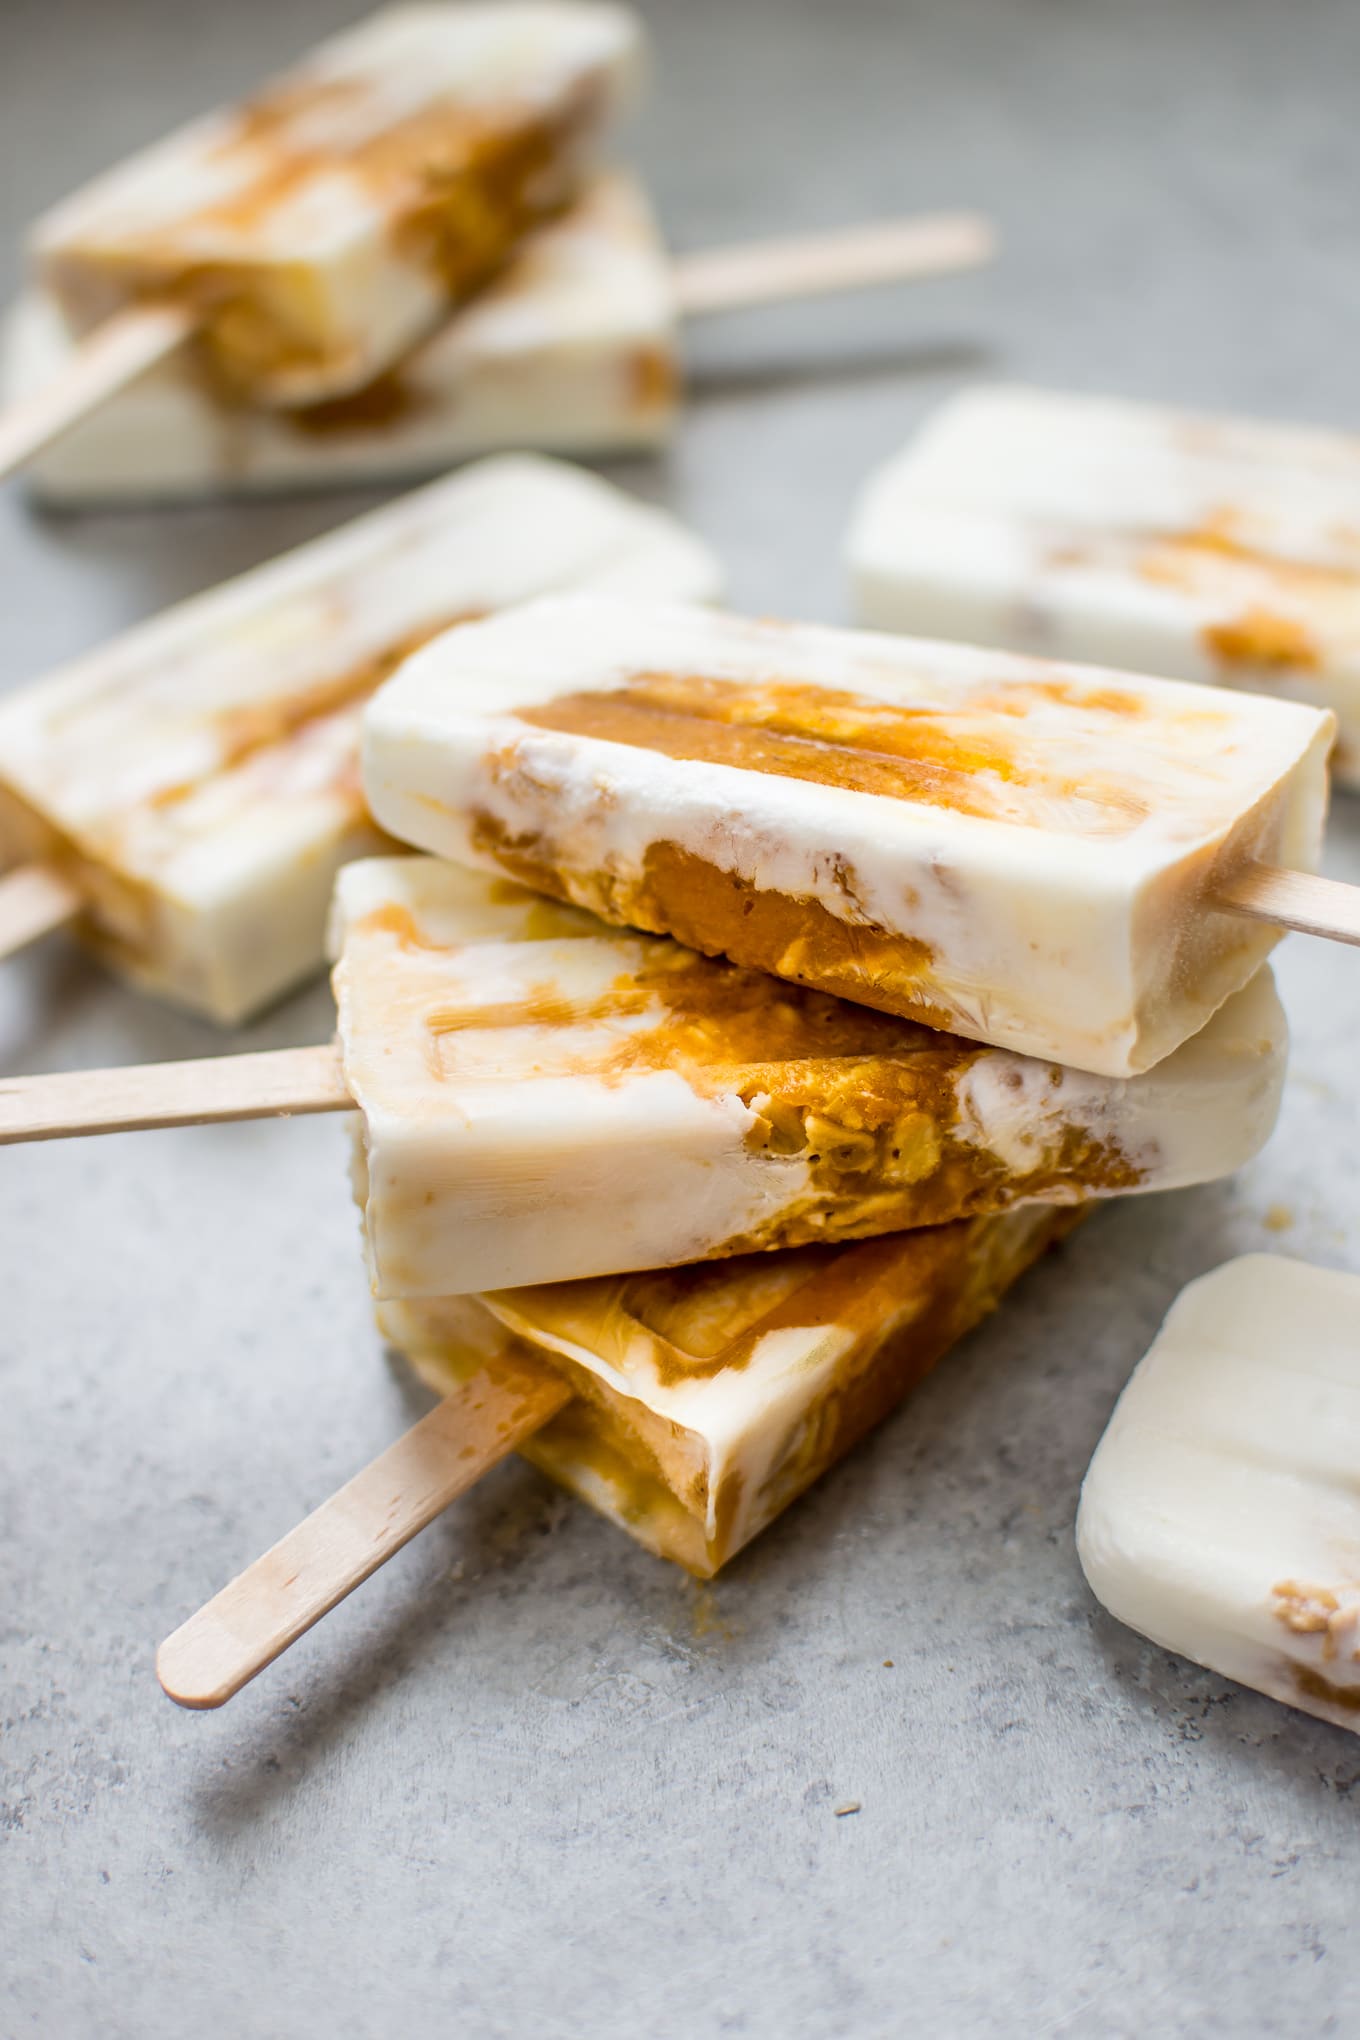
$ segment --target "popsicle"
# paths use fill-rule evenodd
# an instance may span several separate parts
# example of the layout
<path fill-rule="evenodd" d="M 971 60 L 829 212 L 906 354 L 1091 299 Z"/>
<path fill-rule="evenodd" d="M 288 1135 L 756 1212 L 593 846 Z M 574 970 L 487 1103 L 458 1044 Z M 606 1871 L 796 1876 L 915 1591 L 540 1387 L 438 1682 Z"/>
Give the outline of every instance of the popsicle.
<path fill-rule="evenodd" d="M 810 294 L 938 275 L 987 260 L 993 243 L 988 223 L 968 214 L 923 217 L 668 259 L 642 187 L 624 174 L 593 174 L 578 201 L 516 248 L 499 274 L 414 351 L 365 388 L 327 403 L 289 410 L 223 402 L 187 360 L 161 363 L 67 429 L 29 468 L 30 482 L 39 499 L 63 505 L 326 486 L 385 478 L 416 479 L 464 458 L 512 447 L 595 454 L 659 445 L 673 429 L 680 393 L 679 322 L 695 315 Z M 21 405 L 68 365 L 74 345 L 52 300 L 34 290 L 13 312 L 0 357 L 0 401 Z"/>
<path fill-rule="evenodd" d="M 479 1363 L 469 1319 L 475 1310 L 568 1376 L 577 1396 L 567 1411 L 522 1448 L 547 1471 L 655 1551 L 703 1577 L 716 1572 L 899 1401 L 953 1344 L 995 1307 L 1006 1288 L 1081 1214 L 1033 1207 L 833 1248 L 815 1247 L 615 1279 L 503 1291 L 476 1299 L 385 1303 L 379 1308 L 379 1327 L 433 1387 L 447 1393 Z"/>
<path fill-rule="evenodd" d="M 449 5 L 429 3 L 387 9 L 329 41 L 253 99 L 195 122 L 72 195 L 37 223 L 30 240 L 31 272 L 60 305 L 73 331 L 84 334 L 128 307 L 175 307 L 212 375 L 254 403 L 295 404 L 333 397 L 371 382 L 496 271 L 525 233 L 574 197 L 598 134 L 629 93 L 640 62 L 641 34 L 633 14 L 604 0 L 517 0 L 501 5 Z"/>
<path fill-rule="evenodd" d="M 1029 1201 L 1063 1204 L 1214 1180 L 1246 1164 L 1267 1140 L 1279 1110 L 1288 1035 L 1268 966 L 1158 1069 L 1129 1079 L 1099 1078 L 992 1049 L 699 955 L 663 938 L 625 933 L 506 881 L 424 857 L 361 859 L 340 873 L 333 924 L 340 1045 L 0 1082 L 0 1142 L 355 1106 L 355 1176 L 375 1294 L 427 1296 L 625 1271 L 936 1224 Z"/>
<path fill-rule="evenodd" d="M 925 1226 L 1033 1200 L 1066 1204 L 1125 1191 L 1175 1188 L 1229 1174 L 1261 1149 L 1277 1117 L 1288 1047 L 1284 1018 L 1267 968 L 1157 1070 L 1129 1080 L 1092 1077 L 969 1042 L 702 956 L 662 938 L 625 933 L 508 883 L 429 858 L 360 860 L 340 873 L 332 935 L 345 1088 L 358 1106 L 355 1174 L 375 1295 L 426 1297 L 640 1269 Z"/>
<path fill-rule="evenodd" d="M 583 597 L 542 602 L 432 642 L 383 685 L 364 712 L 364 781 L 373 814 L 393 836 L 440 855 L 504 873 L 619 922 L 673 935 L 694 948 L 975 1039 L 1113 1077 L 1149 1069 L 1195 1032 L 1259 967 L 1285 919 L 1360 938 L 1351 890 L 1302 876 L 1318 856 L 1333 719 L 1327 712 L 1266 698 L 1005 656 L 992 651 Z"/>
<path fill-rule="evenodd" d="M 239 1021 L 323 965 L 325 918 L 335 872 L 348 857 L 384 846 L 364 807 L 357 774 L 357 718 L 362 701 L 412 646 L 457 621 L 559 586 L 589 583 L 647 594 L 712 594 L 719 574 L 709 551 L 663 513 L 643 506 L 594 476 L 544 459 L 508 456 L 464 471 L 171 610 L 0 702 L 0 858 L 31 860 L 27 872 L 0 880 L 0 929 L 13 941 L 36 932 L 30 897 L 36 879 L 51 921 L 78 912 L 80 931 L 104 958 L 139 984 L 226 1024 Z"/>
<path fill-rule="evenodd" d="M 1021 388 L 994 388 L 955 397 L 865 487 L 850 528 L 847 555 L 859 616 L 867 625 L 1114 665 L 1183 679 L 1259 689 L 1336 710 L 1340 730 L 1332 768 L 1343 785 L 1360 786 L 1360 441 L 1348 435 Z"/>
<path fill-rule="evenodd" d="M 1360 1276 L 1259 1253 L 1227 1263 L 1185 1289 L 1126 1387 L 1085 1478 L 1077 1527 L 1078 1553 L 1092 1591 L 1110 1613 L 1159 1645 L 1340 1727 L 1360 1731 L 1360 1338 Z"/>
<path fill-rule="evenodd" d="M 516 1448 L 650 1549 L 704 1578 L 712 1575 L 890 1411 L 1080 1214 L 1036 1205 L 941 1228 L 632 1277 L 382 1308 L 381 1328 L 446 1400 L 164 1642 L 157 1673 L 171 1699 L 195 1708 L 220 1706 L 498 1460 Z"/>
<path fill-rule="evenodd" d="M 385 376 L 349 397 L 299 410 L 272 410 L 221 403 L 188 363 L 166 362 L 84 417 L 31 464 L 28 481 L 40 500 L 60 505 L 351 484 L 435 473 L 467 458 L 521 445 L 544 452 L 595 453 L 651 448 L 669 437 L 677 406 L 679 382 L 671 272 L 641 185 L 619 173 L 601 173 L 570 210 L 531 238 L 477 297 Z M 51 301 L 33 292 L 13 316 L 1 380 L 5 401 L 20 401 L 61 367 L 72 347 Z"/>

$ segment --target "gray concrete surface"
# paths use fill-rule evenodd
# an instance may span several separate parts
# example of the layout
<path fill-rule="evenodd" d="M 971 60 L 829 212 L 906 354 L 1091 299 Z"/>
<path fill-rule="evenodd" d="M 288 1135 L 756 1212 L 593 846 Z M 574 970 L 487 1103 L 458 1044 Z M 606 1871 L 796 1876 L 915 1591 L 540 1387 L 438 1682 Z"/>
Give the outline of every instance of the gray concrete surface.
<path fill-rule="evenodd" d="M 156 1640 L 408 1421 L 421 1399 L 385 1362 L 369 1324 L 335 1123 L 226 1129 L 0 1155 L 0 2034 L 125 2036 L 651 2035 L 1340 2034 L 1360 2030 L 1354 1942 L 1360 1744 L 1139 1643 L 1092 1607 L 1071 1546 L 1077 1483 L 1120 1386 L 1182 1282 L 1237 1250 L 1265 1247 L 1356 1265 L 1358 959 L 1297 940 L 1281 965 L 1298 1045 L 1282 1128 L 1266 1156 L 1233 1185 L 1115 1209 L 1091 1224 L 885 1428 L 711 1589 L 699 1591 L 517 1465 L 503 1469 L 222 1715 L 176 1714 L 151 1676 Z M 996 373 L 1347 424 L 1357 420 L 1360 13 L 1352 5 L 1024 0 L 654 1 L 659 89 L 640 145 L 677 244 L 916 206 L 976 202 L 1000 215 L 1007 255 L 991 277 L 713 327 L 694 342 L 695 400 L 673 457 L 617 472 L 687 514 L 724 550 L 740 605 L 843 615 L 836 542 L 857 479 L 948 389 Z M 9 0 L 0 88 L 0 248 L 8 282 L 22 221 L 85 173 L 295 49 L 344 11 L 331 1 Z M 0 684 L 11 685 L 112 629 L 341 518 L 342 500 L 43 523 L 0 497 Z M 57 938 L 0 973 L 0 1071 L 214 1052 L 218 1038 L 111 985 Z M 251 1031 L 250 1046 L 317 1039 L 329 1010 L 318 988 Z M 1360 879 L 1360 806 L 1337 813 L 1330 868 Z"/>

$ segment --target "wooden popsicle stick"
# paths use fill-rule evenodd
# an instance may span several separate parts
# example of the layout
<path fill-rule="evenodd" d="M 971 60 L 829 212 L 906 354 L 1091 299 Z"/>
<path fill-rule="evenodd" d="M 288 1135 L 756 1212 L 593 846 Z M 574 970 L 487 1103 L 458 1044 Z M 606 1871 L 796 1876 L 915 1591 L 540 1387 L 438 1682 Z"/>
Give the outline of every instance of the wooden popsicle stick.
<path fill-rule="evenodd" d="M 0 1079 L 0 1145 L 81 1136 L 354 1109 L 335 1044 L 233 1055 L 180 1062 Z"/>
<path fill-rule="evenodd" d="M 204 1606 L 162 1644 L 155 1663 L 159 1682 L 171 1700 L 189 1709 L 216 1708 L 234 1695 L 489 1470 L 559 1411 L 572 1397 L 568 1383 L 549 1368 L 507 1353 L 453 1393 Z"/>
<path fill-rule="evenodd" d="M 1221 909 L 1341 943 L 1360 946 L 1360 888 L 1314 874 L 1302 873 L 1253 863 L 1217 890 L 1212 904 Z"/>
<path fill-rule="evenodd" d="M 14 471 L 91 410 L 179 348 L 199 326 L 202 316 L 187 306 L 149 303 L 130 306 L 112 316 L 81 341 L 55 376 L 0 415 L 0 478 Z"/>
<path fill-rule="evenodd" d="M 0 877 L 0 958 L 12 954 L 72 919 L 82 906 L 82 897 L 74 884 L 54 868 L 35 863 L 21 866 Z"/>
<path fill-rule="evenodd" d="M 986 219 L 972 213 L 902 219 L 739 245 L 677 257 L 672 264 L 673 289 L 679 314 L 688 317 L 941 275 L 986 263 L 995 252 L 995 231 Z"/>

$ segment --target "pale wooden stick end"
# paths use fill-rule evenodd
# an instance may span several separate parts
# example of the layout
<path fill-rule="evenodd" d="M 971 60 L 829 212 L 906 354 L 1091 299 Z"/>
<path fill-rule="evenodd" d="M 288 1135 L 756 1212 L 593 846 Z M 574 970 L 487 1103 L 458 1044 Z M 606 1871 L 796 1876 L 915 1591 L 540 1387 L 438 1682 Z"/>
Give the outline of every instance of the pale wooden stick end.
<path fill-rule="evenodd" d="M 988 218 L 968 213 L 912 217 L 711 250 L 677 258 L 672 271 L 673 294 L 680 315 L 688 317 L 940 276 L 988 262 L 996 250 L 996 232 Z"/>
<path fill-rule="evenodd" d="M 225 1703 L 518 1444 L 554 1416 L 570 1400 L 571 1389 L 562 1377 L 524 1352 L 506 1352 L 447 1398 L 167 1638 L 156 1656 L 157 1677 L 170 1700 L 190 1710 L 211 1710 Z"/>
<path fill-rule="evenodd" d="M 75 884 L 54 868 L 37 862 L 18 867 L 0 878 L 0 958 L 17 952 L 73 919 L 84 902 Z"/>
<path fill-rule="evenodd" d="M 229 1648 L 215 1649 L 200 1616 L 196 1616 L 165 1640 L 156 1652 L 155 1667 L 158 1682 L 169 1699 L 182 1708 L 199 1712 L 222 1707 L 238 1688 L 231 1681 Z"/>
<path fill-rule="evenodd" d="M 1317 875 L 1253 863 L 1216 889 L 1211 904 L 1220 909 L 1341 943 L 1360 947 L 1360 888 Z"/>
<path fill-rule="evenodd" d="M 338 1048 L 333 1043 L 303 1048 L 259 1052 L 173 1063 L 0 1079 L 0 1146 L 64 1138 L 354 1109 Z"/>
<path fill-rule="evenodd" d="M 0 477 L 17 469 L 91 410 L 179 348 L 198 329 L 201 315 L 187 306 L 150 302 L 126 307 L 80 341 L 54 377 L 0 414 Z"/>

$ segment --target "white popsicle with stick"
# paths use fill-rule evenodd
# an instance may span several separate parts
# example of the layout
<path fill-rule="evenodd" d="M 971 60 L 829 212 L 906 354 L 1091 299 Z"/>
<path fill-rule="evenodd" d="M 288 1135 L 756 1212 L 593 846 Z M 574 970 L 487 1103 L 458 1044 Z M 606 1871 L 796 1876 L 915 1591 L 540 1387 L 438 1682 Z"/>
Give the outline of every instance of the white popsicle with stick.
<path fill-rule="evenodd" d="M 0 475 L 22 465 L 90 410 L 191 344 L 199 368 L 231 404 L 288 410 L 331 404 L 371 388 L 518 255 L 531 235 L 582 196 L 599 135 L 630 94 L 641 55 L 641 30 L 630 12 L 599 0 L 520 0 L 501 6 L 431 4 L 390 9 L 323 46 L 306 62 L 242 107 L 207 117 L 76 194 L 37 225 L 30 244 L 33 280 L 60 308 L 78 344 L 0 418 Z M 992 229 L 973 214 L 889 221 L 686 256 L 672 266 L 666 320 L 946 273 L 989 259 Z"/>
<path fill-rule="evenodd" d="M 643 53 L 640 27 L 632 13 L 601 0 L 515 0 L 507 6 L 437 4 L 392 7 L 327 42 L 249 101 L 202 118 L 75 192 L 35 225 L 29 247 L 31 273 L 85 339 L 55 386 L 0 423 L 0 472 L 19 464 L 62 425 L 192 338 L 204 369 L 240 401 L 284 406 L 326 400 L 369 384 L 493 274 L 522 238 L 576 196 L 604 129 L 631 95 Z"/>
<path fill-rule="evenodd" d="M 1279 700 L 979 649 L 581 595 L 536 603 L 425 646 L 380 689 L 364 713 L 364 782 L 374 816 L 392 835 L 436 854 L 515 877 L 614 921 L 669 934 L 697 949 L 1004 1048 L 1115 1077 L 1155 1067 L 1252 976 L 1286 925 L 1360 941 L 1360 895 L 1317 877 L 1335 719 L 1329 712 Z"/>
<path fill-rule="evenodd" d="M 1114 1076 L 1153 1066 L 1248 978 L 1284 927 L 1360 944 L 1356 892 L 1316 873 L 1333 717 L 1299 705 L 954 647 L 670 610 L 653 598 L 712 590 L 717 569 L 696 540 L 594 479 L 545 462 L 501 461 L 448 481 L 175 612 L 0 707 L 0 841 L 26 866 L 0 883 L 0 956 L 71 914 L 78 891 L 92 937 L 139 979 L 229 1022 L 315 967 L 333 870 L 376 840 L 353 769 L 358 709 L 409 645 L 449 622 L 572 580 L 647 601 L 574 598 L 446 632 L 402 664 L 369 708 L 367 791 L 380 826 L 420 847 L 494 869 L 694 947 L 1027 1054 Z M 553 781 L 480 785 L 505 743 L 553 759 Z M 658 897 L 650 817 L 660 812 L 691 838 Z M 292 926 L 281 928 L 277 887 L 300 847 L 309 881 Z M 536 840 L 530 867 L 493 840 L 520 829 Z M 375 613 L 356 636 L 351 615 L 368 579 Z M 967 877 L 977 910 L 961 918 L 950 892 Z M 726 865 L 706 859 L 715 817 Z M 696 870 L 709 874 L 703 900 L 685 897 Z M 202 683 L 184 687 L 190 652 L 203 665 Z M 252 870 L 225 883 L 245 847 Z M 343 632 L 329 613 L 344 586 Z"/>
<path fill-rule="evenodd" d="M 634 178 L 612 171 L 591 176 L 578 201 L 518 247 L 495 278 L 373 384 L 328 402 L 292 409 L 222 402 L 185 356 L 162 364 L 69 428 L 30 467 L 30 485 L 40 500 L 66 506 L 341 486 L 365 481 L 420 478 L 463 460 L 512 447 L 579 455 L 661 446 L 673 432 L 684 388 L 679 324 L 703 313 L 945 273 L 986 260 L 992 241 L 986 223 L 969 216 L 925 218 L 761 244 L 753 248 L 670 260 L 643 191 Z M 74 347 L 51 300 L 30 290 L 0 336 L 0 403 L 21 404 L 62 373 Z"/>
<path fill-rule="evenodd" d="M 1074 1212 L 1030 1205 L 1011 1212 L 839 1247 L 786 1252 L 651 1274 L 383 1308 L 380 1327 L 445 1400 L 168 1638 L 156 1658 L 161 1686 L 180 1706 L 221 1706 L 504 1456 L 517 1450 L 652 1551 L 707 1579 L 896 1406 L 957 1340 L 993 1309 L 1007 1288 L 1075 1222 Z"/>
<path fill-rule="evenodd" d="M 873 628 L 964 640 L 1275 694 L 1335 710 L 1340 732 L 1331 767 L 1336 784 L 1360 790 L 1360 443 L 1355 434 L 1074 393 L 1002 386 L 964 391 L 931 415 L 911 443 L 876 469 L 863 486 L 844 546 L 859 621 Z"/>
<path fill-rule="evenodd" d="M 409 1299 L 595 1276 L 925 1227 L 1033 1202 L 1060 1206 L 1213 1180 L 1246 1164 L 1271 1135 L 1287 1065 L 1287 1031 L 1268 968 L 1233 997 L 1199 1034 L 1154 1070 L 1126 1080 L 1091 1076 L 978 1045 L 698 955 L 662 938 L 627 934 L 508 882 L 424 857 L 360 860 L 340 872 L 334 921 L 339 1044 L 167 1066 L 0 1080 L 0 1144 L 188 1123 L 356 1108 L 354 1180 L 375 1296 Z"/>
<path fill-rule="evenodd" d="M 457 620 L 578 582 L 703 599 L 717 592 L 720 571 L 708 549 L 676 522 L 587 472 L 540 458 L 506 456 L 466 469 L 170 610 L 0 701 L 0 858 L 20 866 L 0 879 L 0 956 L 68 920 L 109 964 L 147 989 L 231 1025 L 323 967 L 325 920 L 336 870 L 347 859 L 385 846 L 366 813 L 357 770 L 357 719 L 363 700 L 411 647 Z"/>

